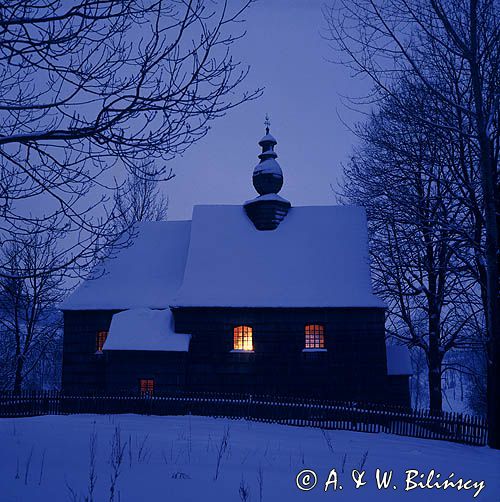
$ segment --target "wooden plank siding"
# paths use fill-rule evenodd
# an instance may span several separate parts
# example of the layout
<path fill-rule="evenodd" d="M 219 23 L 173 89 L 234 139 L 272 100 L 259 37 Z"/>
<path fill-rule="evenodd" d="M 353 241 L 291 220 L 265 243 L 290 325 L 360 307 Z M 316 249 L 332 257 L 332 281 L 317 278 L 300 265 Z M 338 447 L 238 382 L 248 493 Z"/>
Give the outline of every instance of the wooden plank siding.
<path fill-rule="evenodd" d="M 120 310 L 107 311 L 99 310 L 97 311 L 64 311 L 64 330 L 62 376 L 62 389 L 68 392 L 102 391 L 105 387 L 105 359 L 103 354 L 96 354 L 96 336 L 99 331 L 109 331 L 112 316 Z"/>
<path fill-rule="evenodd" d="M 190 345 L 188 385 L 190 390 L 197 391 L 245 392 L 316 397 L 328 397 L 338 399 L 357 399 L 380 401 L 384 399 L 383 390 L 387 381 L 386 371 L 384 327 L 385 317 L 384 309 L 331 309 L 183 308 L 173 309 L 177 332 L 192 333 L 193 337 Z M 305 340 L 304 326 L 311 323 L 325 325 L 325 347 L 328 352 L 303 352 Z M 253 330 L 254 353 L 232 353 L 233 343 L 233 328 L 239 325 L 250 325 Z"/>

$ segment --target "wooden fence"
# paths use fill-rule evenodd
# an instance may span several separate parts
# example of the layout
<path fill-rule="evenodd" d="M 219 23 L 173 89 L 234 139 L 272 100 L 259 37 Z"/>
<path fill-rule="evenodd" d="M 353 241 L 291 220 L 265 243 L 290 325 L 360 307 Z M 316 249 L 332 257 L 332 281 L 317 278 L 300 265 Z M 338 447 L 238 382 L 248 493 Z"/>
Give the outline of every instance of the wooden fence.
<path fill-rule="evenodd" d="M 25 417 L 43 415 L 136 413 L 150 415 L 195 415 L 249 420 L 290 425 L 375 433 L 381 432 L 419 438 L 444 440 L 473 445 L 485 445 L 487 441 L 487 424 L 484 418 L 448 412 L 434 414 L 427 410 L 415 410 L 379 404 L 335 402 L 284 397 L 223 394 L 128 395 L 124 394 L 106 395 L 68 395 L 54 391 L 35 392 L 25 391 L 18 393 L 2 391 L 0 395 L 0 417 Z"/>

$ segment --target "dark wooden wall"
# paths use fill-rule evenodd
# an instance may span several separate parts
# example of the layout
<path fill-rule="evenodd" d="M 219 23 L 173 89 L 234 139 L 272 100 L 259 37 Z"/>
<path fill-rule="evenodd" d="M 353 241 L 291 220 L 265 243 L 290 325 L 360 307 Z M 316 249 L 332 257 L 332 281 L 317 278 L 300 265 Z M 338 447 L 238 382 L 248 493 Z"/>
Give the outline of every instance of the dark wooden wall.
<path fill-rule="evenodd" d="M 387 377 L 387 387 L 389 390 L 390 400 L 389 402 L 407 407 L 411 407 L 410 384 L 409 379 L 409 375 L 391 375 Z"/>
<path fill-rule="evenodd" d="M 103 391 L 105 384 L 105 359 L 104 354 L 96 355 L 96 336 L 99 331 L 108 331 L 113 314 L 119 311 L 64 311 L 63 371 L 62 376 L 62 389 L 66 392 L 93 391 Z"/>
<path fill-rule="evenodd" d="M 185 388 L 187 368 L 186 367 L 188 354 L 184 352 L 133 351 L 120 351 L 114 350 L 105 352 L 106 362 L 106 392 L 115 392 L 137 393 L 139 389 L 139 379 L 153 379 L 155 387 L 153 391 L 161 393 L 171 393 Z"/>
<path fill-rule="evenodd" d="M 176 332 L 193 334 L 189 353 L 134 351 L 107 351 L 103 356 L 95 354 L 95 335 L 100 330 L 108 330 L 114 311 L 93 311 L 65 312 L 65 331 L 63 369 L 63 387 L 65 391 L 87 390 L 138 391 L 138 378 L 154 378 L 157 392 L 179 389 L 195 391 L 244 392 L 259 394 L 274 394 L 322 397 L 338 400 L 381 401 L 405 404 L 409 401 L 408 378 L 386 377 L 385 334 L 385 309 L 357 309 L 175 308 L 174 313 Z M 304 352 L 304 326 L 319 323 L 325 325 L 325 344 L 327 352 Z M 248 325 L 253 327 L 254 353 L 233 353 L 233 328 L 238 325 Z"/>
<path fill-rule="evenodd" d="M 290 394 L 308 396 L 326 396 L 336 399 L 383 400 L 383 391 L 386 381 L 385 344 L 384 332 L 385 316 L 384 309 L 233 309 L 179 308 L 174 310 L 176 331 L 193 334 L 190 349 L 188 384 L 191 390 L 201 391 L 215 388 L 227 392 L 241 392 Z M 311 323 L 319 323 L 325 325 L 325 345 L 327 352 L 303 352 L 305 336 L 304 326 Z M 253 329 L 254 353 L 230 353 L 233 346 L 233 328 L 237 325 L 250 325 Z"/>

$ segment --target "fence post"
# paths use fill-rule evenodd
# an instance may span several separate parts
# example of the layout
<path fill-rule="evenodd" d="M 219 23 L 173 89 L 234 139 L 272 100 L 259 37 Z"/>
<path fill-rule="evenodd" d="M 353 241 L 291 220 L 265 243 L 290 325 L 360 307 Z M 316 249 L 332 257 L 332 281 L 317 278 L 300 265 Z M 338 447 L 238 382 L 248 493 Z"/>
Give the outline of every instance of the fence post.
<path fill-rule="evenodd" d="M 252 416 L 251 410 L 252 402 L 252 394 L 248 394 L 247 400 L 246 413 L 246 417 L 244 417 L 248 420 L 251 420 Z"/>

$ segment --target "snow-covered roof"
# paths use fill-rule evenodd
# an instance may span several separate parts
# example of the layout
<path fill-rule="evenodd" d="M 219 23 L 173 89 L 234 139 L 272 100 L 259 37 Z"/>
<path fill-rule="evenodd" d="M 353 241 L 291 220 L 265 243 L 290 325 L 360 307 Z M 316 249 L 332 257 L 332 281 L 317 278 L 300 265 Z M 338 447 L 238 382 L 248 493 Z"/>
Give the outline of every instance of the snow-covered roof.
<path fill-rule="evenodd" d="M 104 273 L 96 278 L 82 283 L 60 307 L 64 310 L 118 310 L 142 308 L 164 309 L 170 306 L 273 307 L 385 307 L 384 303 L 372 294 L 368 254 L 366 217 L 363 209 L 349 206 L 292 207 L 277 229 L 270 231 L 258 231 L 246 214 L 243 206 L 195 206 L 192 221 L 141 222 L 131 245 L 118 251 L 102 265 Z M 269 197 L 280 197 L 272 193 Z"/>
<path fill-rule="evenodd" d="M 386 347 L 387 359 L 387 371 L 388 375 L 410 375 L 413 373 L 411 364 L 410 355 L 407 346 L 390 345 Z"/>
<path fill-rule="evenodd" d="M 194 207 L 189 250 L 183 284 L 173 301 L 172 306 L 279 307 L 385 307 L 384 303 L 372 294 L 368 252 L 366 216 L 362 208 L 347 206 L 292 207 L 286 217 L 275 231 L 258 231 L 245 213 L 243 206 L 212 206 Z"/>
<path fill-rule="evenodd" d="M 182 282 L 189 240 L 191 221 L 163 221 L 161 222 L 145 222 L 138 224 L 137 231 L 130 246 L 118 250 L 115 256 L 108 258 L 96 273 L 97 278 L 83 282 L 59 307 L 64 310 L 127 309 L 140 307 L 159 308 L 167 308 Z"/>
<path fill-rule="evenodd" d="M 109 332 L 103 348 L 105 350 L 135 350 L 188 352 L 191 335 L 179 333 L 175 333 L 172 315 L 170 309 L 162 310 L 142 309 L 126 310 L 113 315 Z"/>

